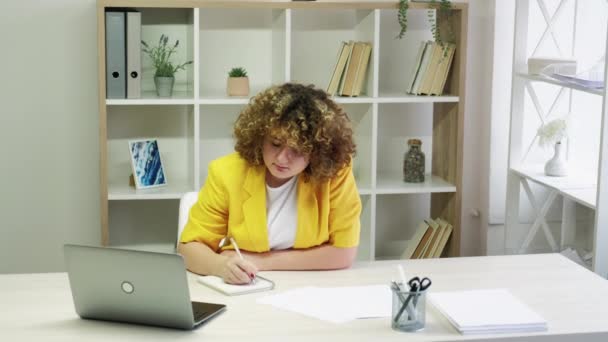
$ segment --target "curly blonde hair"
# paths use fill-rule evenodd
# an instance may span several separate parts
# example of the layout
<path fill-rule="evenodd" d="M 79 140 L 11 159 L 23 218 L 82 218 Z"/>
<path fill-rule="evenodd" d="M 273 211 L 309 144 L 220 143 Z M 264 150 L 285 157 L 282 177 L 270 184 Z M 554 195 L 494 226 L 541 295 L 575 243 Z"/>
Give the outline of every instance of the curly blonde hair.
<path fill-rule="evenodd" d="M 281 85 L 273 86 L 256 95 L 241 112 L 234 126 L 234 134 L 236 141 L 235 149 L 249 164 L 257 166 L 264 165 L 262 149 L 265 137 L 270 136 L 281 141 L 286 145 L 310 156 L 310 163 L 303 172 L 305 179 L 321 181 L 333 178 L 337 172 L 349 164 L 356 151 L 350 119 L 347 115 L 323 90 L 317 89 L 312 85 L 305 85 L 294 83 L 286 83 Z"/>

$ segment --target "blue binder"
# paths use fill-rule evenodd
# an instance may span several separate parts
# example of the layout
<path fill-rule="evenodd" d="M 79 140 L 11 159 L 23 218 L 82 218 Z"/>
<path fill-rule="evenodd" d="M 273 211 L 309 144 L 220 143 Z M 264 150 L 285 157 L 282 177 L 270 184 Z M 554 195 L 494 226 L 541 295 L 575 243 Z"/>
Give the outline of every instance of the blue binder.
<path fill-rule="evenodd" d="M 125 17 L 125 12 L 105 12 L 105 19 L 106 47 L 106 98 L 126 98 L 126 60 Z"/>

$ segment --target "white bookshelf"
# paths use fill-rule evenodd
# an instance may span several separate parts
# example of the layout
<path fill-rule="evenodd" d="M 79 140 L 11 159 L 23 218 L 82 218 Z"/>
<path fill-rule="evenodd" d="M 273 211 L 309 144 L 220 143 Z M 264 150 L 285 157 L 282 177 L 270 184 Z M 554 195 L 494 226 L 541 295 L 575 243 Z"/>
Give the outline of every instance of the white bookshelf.
<path fill-rule="evenodd" d="M 243 66 L 250 76 L 251 96 L 271 85 L 291 81 L 326 87 L 336 56 L 340 41 L 355 40 L 370 41 L 373 46 L 366 82 L 360 97 L 333 97 L 348 113 L 353 126 L 357 148 L 354 171 L 363 205 L 359 259 L 395 258 L 402 254 L 394 247 L 385 247 L 389 241 L 402 241 L 403 250 L 420 220 L 429 216 L 446 218 L 455 227 L 448 255 L 459 255 L 460 235 L 462 132 L 466 38 L 467 4 L 455 3 L 452 19 L 459 45 L 444 96 L 414 96 L 405 94 L 404 78 L 408 77 L 420 41 L 432 39 L 425 4 L 410 3 L 410 27 L 405 40 L 394 40 L 399 29 L 396 17 L 398 1 L 350 1 L 320 0 L 313 2 L 257 1 L 230 1 L 209 3 L 203 0 L 185 1 L 157 1 L 152 4 L 143 0 L 98 0 L 102 28 L 104 7 L 134 7 L 142 13 L 142 35 L 144 40 L 151 41 L 162 33 L 168 34 L 171 41 L 178 38 L 183 51 L 176 61 L 193 60 L 193 64 L 178 73 L 174 96 L 166 99 L 155 97 L 150 66 L 145 63 L 142 81 L 143 95 L 138 99 L 105 99 L 105 78 L 100 80 L 100 110 L 102 236 L 102 244 L 133 245 L 136 234 L 145 234 L 145 227 L 139 227 L 139 217 L 129 214 L 132 210 L 140 215 L 142 203 L 162 203 L 154 206 L 175 208 L 182 193 L 199 190 L 207 175 L 207 165 L 212 160 L 233 151 L 232 127 L 239 113 L 249 103 L 249 97 L 228 97 L 225 92 L 227 72 L 232 67 Z M 168 183 L 167 187 L 138 191 L 128 185 L 130 170 L 127 140 L 142 137 L 158 138 Z M 402 182 L 403 155 L 407 149 L 406 140 L 411 137 L 422 138 L 427 159 L 427 180 L 419 185 Z M 100 75 L 105 75 L 104 60 L 100 58 Z M 103 49 L 103 29 L 100 29 L 100 56 Z M 123 234 L 128 243 L 121 244 Z M 176 230 L 172 225 L 164 230 Z"/>
<path fill-rule="evenodd" d="M 608 189 L 604 181 L 608 168 L 608 124 L 606 116 L 608 96 L 605 89 L 592 89 L 572 84 L 541 75 L 530 75 L 527 71 L 527 58 L 534 56 L 566 57 L 577 59 L 579 71 L 585 70 L 607 52 L 607 20 L 605 2 L 568 0 L 561 2 L 518 0 L 516 7 L 509 150 L 509 164 L 507 186 L 505 236 L 505 251 L 524 253 L 532 251 L 559 251 L 572 245 L 580 251 L 591 251 L 593 261 L 591 268 L 603 277 L 608 277 L 608 214 L 603 207 L 608 199 Z M 543 165 L 552 155 L 539 148 L 535 137 L 536 129 L 544 122 L 568 113 L 572 113 L 569 119 L 569 133 L 565 145 L 568 158 L 569 172 L 567 177 L 549 177 L 544 174 Z M 578 209 L 595 211 L 595 218 L 589 238 L 577 237 L 577 224 L 588 224 L 586 217 L 577 219 Z"/>

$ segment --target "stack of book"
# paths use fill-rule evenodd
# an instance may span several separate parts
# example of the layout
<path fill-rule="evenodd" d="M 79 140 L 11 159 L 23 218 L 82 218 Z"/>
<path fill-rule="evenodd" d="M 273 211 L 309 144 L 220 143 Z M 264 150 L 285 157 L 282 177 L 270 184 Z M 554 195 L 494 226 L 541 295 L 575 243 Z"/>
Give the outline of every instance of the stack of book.
<path fill-rule="evenodd" d="M 113 98 L 140 98 L 141 89 L 141 13 L 133 11 L 124 11 L 114 10 L 105 12 L 106 64 L 106 96 L 108 99 Z"/>
<path fill-rule="evenodd" d="M 427 219 L 420 223 L 417 228 L 412 239 L 409 243 L 401 258 L 406 259 L 439 258 L 443 253 L 453 229 L 452 225 L 440 218 L 434 219 Z"/>
<path fill-rule="evenodd" d="M 406 85 L 406 92 L 415 95 L 442 95 L 445 84 L 448 77 L 455 50 L 455 44 L 447 43 L 441 44 L 431 41 L 421 42 L 419 49 L 409 81 Z"/>
<path fill-rule="evenodd" d="M 356 41 L 343 42 L 340 45 L 332 74 L 327 87 L 327 91 L 330 95 L 353 96 L 360 96 L 366 78 L 372 47 L 371 43 Z"/>

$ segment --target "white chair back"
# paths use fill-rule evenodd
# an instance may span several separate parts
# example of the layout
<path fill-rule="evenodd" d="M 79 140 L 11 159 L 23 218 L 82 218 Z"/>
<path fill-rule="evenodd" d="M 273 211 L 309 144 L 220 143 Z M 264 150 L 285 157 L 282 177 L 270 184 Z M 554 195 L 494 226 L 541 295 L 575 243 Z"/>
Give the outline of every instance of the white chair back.
<path fill-rule="evenodd" d="M 179 243 L 181 235 L 188 220 L 189 214 L 191 207 L 195 204 L 198 199 L 198 192 L 192 191 L 194 192 L 187 192 L 181 197 L 179 206 L 178 227 L 176 244 L 176 248 Z"/>

